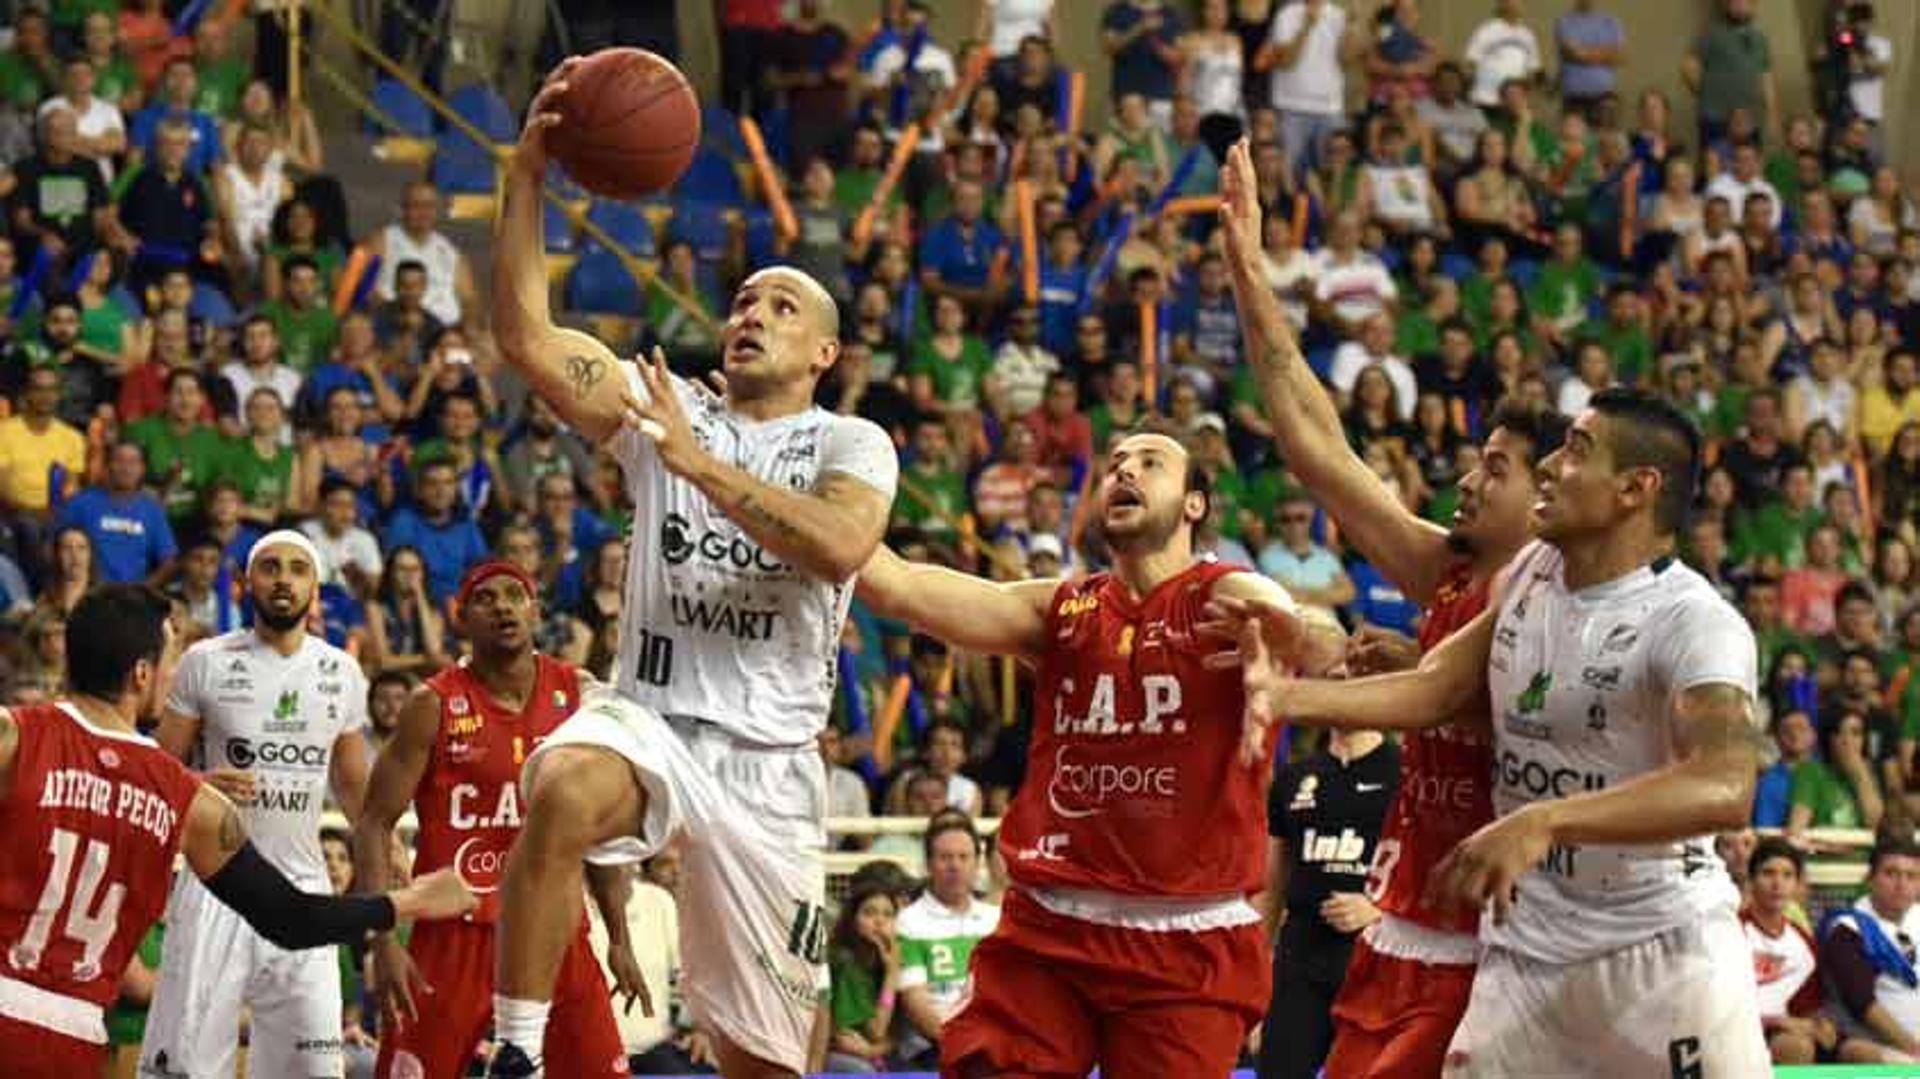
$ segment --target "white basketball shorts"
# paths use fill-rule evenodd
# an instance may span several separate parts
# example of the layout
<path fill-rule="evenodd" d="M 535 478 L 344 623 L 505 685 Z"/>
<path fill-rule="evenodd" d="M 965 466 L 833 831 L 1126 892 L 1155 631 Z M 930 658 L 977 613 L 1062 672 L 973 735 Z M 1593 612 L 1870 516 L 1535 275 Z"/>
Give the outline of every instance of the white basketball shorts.
<path fill-rule="evenodd" d="M 685 837 L 685 866 L 678 914 L 684 995 L 693 1016 L 755 1057 L 804 1073 L 816 1005 L 828 982 L 823 952 L 827 932 L 823 859 L 827 792 L 825 767 L 813 745 L 773 749 L 737 741 L 709 722 L 669 719 L 603 686 L 584 696 L 581 708 L 543 741 L 526 765 L 558 746 L 589 745 L 614 751 L 628 761 L 648 800 L 640 834 L 607 842 L 590 854 L 592 862 L 613 863 L 643 859 L 678 837 Z"/>
<path fill-rule="evenodd" d="M 1722 911 L 1611 953 L 1573 964 L 1548 964 L 1498 948 L 1488 948 L 1479 962 L 1466 1012 L 1449 1047 L 1444 1074 L 1448 1079 L 1652 1076 L 1675 1079 L 1748 1079 L 1771 1074 L 1770 1056 L 1761 1031 L 1750 949 L 1733 913 Z"/>

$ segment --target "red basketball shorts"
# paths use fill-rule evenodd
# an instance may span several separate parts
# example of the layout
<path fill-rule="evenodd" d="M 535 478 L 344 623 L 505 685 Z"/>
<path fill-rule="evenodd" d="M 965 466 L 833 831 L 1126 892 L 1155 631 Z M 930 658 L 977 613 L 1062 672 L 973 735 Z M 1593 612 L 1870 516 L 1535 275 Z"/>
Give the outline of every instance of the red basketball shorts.
<path fill-rule="evenodd" d="M 408 947 L 423 978 L 432 989 L 431 996 L 414 995 L 419 1018 L 396 1030 L 383 1031 L 375 1074 L 382 1079 L 457 1079 L 464 1075 L 491 1020 L 495 928 L 492 924 L 447 921 L 415 924 Z M 573 939 L 557 977 L 544 1039 L 546 1073 L 553 1076 L 628 1076 L 628 1062 L 612 1010 L 608 985 L 583 929 Z"/>
<path fill-rule="evenodd" d="M 972 950 L 968 995 L 941 1030 L 941 1074 L 946 1077 L 1085 1076 L 1097 1064 L 1108 1079 L 1163 1079 L 1170 1076 L 1224 1075 L 1232 1068 L 1249 1031 L 1264 1013 L 1270 992 L 1270 952 L 1257 921 L 1206 930 L 1154 930 L 1114 927 L 1054 913 L 1018 889 L 1008 892 L 997 929 Z"/>
<path fill-rule="evenodd" d="M 90 1077 L 101 1075 L 111 1048 L 105 1041 L 94 1043 L 61 1034 L 43 1027 L 0 1015 L 0 1059 L 6 1062 L 0 1069 L 5 1075 L 22 1079 L 69 1079 L 76 1076 Z"/>
<path fill-rule="evenodd" d="M 1335 1025 L 1334 1044 L 1324 1066 L 1325 1079 L 1409 1079 L 1439 1076 L 1451 1038 L 1467 1006 L 1475 968 L 1472 964 L 1430 963 L 1378 952 L 1365 937 L 1357 941 L 1332 1012 Z"/>

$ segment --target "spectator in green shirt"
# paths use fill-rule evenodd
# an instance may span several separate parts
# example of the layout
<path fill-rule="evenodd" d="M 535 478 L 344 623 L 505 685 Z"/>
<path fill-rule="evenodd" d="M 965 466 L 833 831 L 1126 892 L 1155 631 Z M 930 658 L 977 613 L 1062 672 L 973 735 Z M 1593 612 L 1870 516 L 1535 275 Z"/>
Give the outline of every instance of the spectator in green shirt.
<path fill-rule="evenodd" d="M 1839 713 L 1822 726 L 1820 758 L 1803 761 L 1792 770 L 1788 833 L 1798 833 L 1810 828 L 1877 828 L 1885 810 L 1879 779 L 1866 751 L 1867 718 L 1856 710 Z"/>
<path fill-rule="evenodd" d="M 293 478 L 294 453 L 290 441 L 283 437 L 286 427 L 285 410 L 277 391 L 263 385 L 248 396 L 243 409 L 248 432 L 229 442 L 221 474 L 238 486 L 243 502 L 241 516 L 244 521 L 262 528 L 271 528 L 288 509 L 289 500 L 294 489 Z"/>
<path fill-rule="evenodd" d="M 888 1065 L 892 1044 L 888 1033 L 893 1014 L 900 968 L 899 944 L 895 936 L 895 896 L 871 881 L 855 889 L 846 897 L 832 933 L 829 958 L 832 1031 L 827 1066 L 829 1072 L 877 1070 Z"/>
<path fill-rule="evenodd" d="M 338 333 L 337 319 L 322 292 L 322 278 L 317 262 L 308 255 L 295 255 L 285 262 L 285 293 L 282 298 L 268 301 L 260 308 L 274 324 L 281 344 L 282 360 L 304 377 L 330 356 Z"/>
<path fill-rule="evenodd" d="M 968 510 L 969 498 L 963 475 L 953 465 L 950 438 L 945 422 L 936 416 L 924 415 L 916 422 L 911 443 L 912 457 L 902 472 L 901 492 L 894 502 L 893 523 L 916 525 L 929 539 L 939 542 L 950 542 L 957 537 L 960 518 Z"/>
<path fill-rule="evenodd" d="M 129 62 L 119 49 L 117 13 L 119 5 L 110 0 L 84 16 L 82 35 L 83 50 L 93 65 L 95 73 L 94 95 L 128 112 L 137 109 L 143 97 L 142 88 Z"/>
<path fill-rule="evenodd" d="M 864 124 L 854 131 L 847 164 L 835 174 L 833 198 L 836 205 L 851 218 L 857 218 L 870 203 L 886 165 L 884 140 L 881 131 L 871 124 Z M 903 196 L 903 185 L 896 185 L 886 202 L 888 208 L 898 205 Z"/>
<path fill-rule="evenodd" d="M 1785 621 L 1780 581 L 1777 576 L 1761 573 L 1749 578 L 1743 588 L 1741 610 L 1755 636 L 1758 651 L 1757 669 L 1769 672 L 1768 683 L 1771 687 L 1778 681 L 1781 662 L 1797 654 L 1803 667 L 1812 647 L 1809 640 L 1792 629 Z"/>
<path fill-rule="evenodd" d="M 197 89 L 193 108 L 221 120 L 231 118 L 237 109 L 241 95 L 250 77 L 249 67 L 239 58 L 231 55 L 230 29 L 227 20 L 204 17 L 194 31 L 194 58 L 196 63 Z"/>
<path fill-rule="evenodd" d="M 164 922 L 156 921 L 141 939 L 134 957 L 120 975 L 119 997 L 106 1014 L 107 1036 L 113 1048 L 113 1057 L 106 1074 L 116 1076 L 134 1075 L 145 1031 L 148 1012 L 163 951 Z"/>
<path fill-rule="evenodd" d="M 1734 110 L 1745 109 L 1764 120 L 1777 133 L 1781 119 L 1768 37 L 1755 24 L 1755 0 L 1722 0 L 1722 11 L 1694 43 L 1683 60 L 1682 79 L 1697 96 L 1701 147 L 1717 143 L 1725 135 Z"/>
<path fill-rule="evenodd" d="M 914 405 L 922 410 L 939 414 L 973 411 L 979 405 L 982 384 L 993 365 L 992 355 L 979 337 L 967 332 L 965 308 L 956 296 L 943 294 L 933 300 L 933 332 L 915 344 L 907 369 Z"/>
<path fill-rule="evenodd" d="M 13 46 L 0 54 L 0 97 L 32 116 L 40 101 L 60 85 L 59 67 L 51 46 L 51 33 L 48 18 L 42 10 L 32 6 L 23 6 L 15 20 Z"/>
<path fill-rule="evenodd" d="M 1654 347 L 1642 320 L 1639 295 L 1631 283 L 1619 282 L 1607 289 L 1607 314 L 1603 320 L 1585 322 L 1576 336 L 1577 340 L 1598 342 L 1614 358 L 1616 376 L 1622 384 L 1633 385 L 1654 373 Z"/>
<path fill-rule="evenodd" d="M 125 438 L 140 446 L 148 463 L 148 483 L 158 487 L 163 506 L 176 527 L 192 516 L 198 506 L 204 485 L 220 473 L 227 457 L 227 445 L 215 428 L 205 420 L 206 396 L 198 374 L 191 369 L 174 369 L 167 377 L 165 410 L 127 424 Z"/>
<path fill-rule="evenodd" d="M 1783 469 L 1780 497 L 1769 500 L 1755 510 L 1737 513 L 1731 537 L 1732 556 L 1737 562 L 1754 564 L 1768 572 L 1776 573 L 1805 564 L 1805 538 L 1823 519 L 1823 513 L 1816 503 L 1812 468 L 1804 462 L 1796 462 Z"/>
<path fill-rule="evenodd" d="M 1590 304 L 1600 297 L 1605 283 L 1601 269 L 1584 254 L 1583 234 L 1579 226 L 1567 222 L 1555 230 L 1552 258 L 1542 264 L 1538 274 L 1526 294 L 1527 304 L 1533 318 L 1535 331 L 1555 347 L 1564 350 L 1587 319 Z"/>

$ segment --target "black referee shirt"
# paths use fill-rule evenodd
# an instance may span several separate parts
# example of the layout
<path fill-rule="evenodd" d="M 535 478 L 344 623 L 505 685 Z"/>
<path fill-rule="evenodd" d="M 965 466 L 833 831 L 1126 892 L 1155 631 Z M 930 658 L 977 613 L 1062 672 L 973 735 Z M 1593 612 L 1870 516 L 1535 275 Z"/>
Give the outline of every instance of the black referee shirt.
<path fill-rule="evenodd" d="M 1288 858 L 1286 899 L 1289 929 L 1297 932 L 1311 925 L 1330 943 L 1343 937 L 1326 924 L 1319 914 L 1320 903 L 1334 892 L 1364 892 L 1382 824 L 1399 778 L 1399 746 L 1386 740 L 1367 754 L 1344 764 L 1322 748 L 1303 761 L 1283 766 L 1269 794 L 1269 834 L 1286 842 Z"/>

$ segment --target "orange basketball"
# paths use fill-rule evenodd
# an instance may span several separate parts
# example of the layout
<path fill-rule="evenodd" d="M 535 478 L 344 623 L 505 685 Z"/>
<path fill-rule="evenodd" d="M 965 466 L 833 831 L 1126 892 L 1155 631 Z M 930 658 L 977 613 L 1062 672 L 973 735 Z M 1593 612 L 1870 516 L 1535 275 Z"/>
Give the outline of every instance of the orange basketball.
<path fill-rule="evenodd" d="M 567 77 L 568 87 L 557 102 L 561 120 L 546 132 L 546 147 L 572 178 L 593 194 L 614 199 L 635 199 L 669 188 L 688 166 L 701 138 L 700 102 L 687 79 L 671 62 L 642 48 L 620 47 L 601 50 L 584 58 Z"/>

